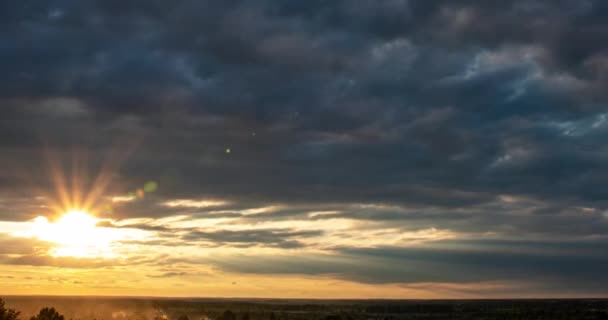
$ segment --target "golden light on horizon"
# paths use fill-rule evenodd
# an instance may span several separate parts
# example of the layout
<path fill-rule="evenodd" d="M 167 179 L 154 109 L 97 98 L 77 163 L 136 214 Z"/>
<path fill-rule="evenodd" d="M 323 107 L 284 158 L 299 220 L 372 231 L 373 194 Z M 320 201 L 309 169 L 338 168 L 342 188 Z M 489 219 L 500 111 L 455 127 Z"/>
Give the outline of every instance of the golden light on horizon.
<path fill-rule="evenodd" d="M 40 216 L 35 219 L 31 230 L 30 235 L 40 240 L 46 241 L 57 245 L 50 253 L 53 257 L 77 257 L 82 258 L 105 257 L 112 257 L 113 255 L 111 246 L 112 242 L 118 240 L 118 235 L 110 228 L 97 227 L 97 223 L 101 220 L 84 211 L 76 209 L 72 209 L 63 214 L 56 222 L 50 222 L 46 217 Z"/>

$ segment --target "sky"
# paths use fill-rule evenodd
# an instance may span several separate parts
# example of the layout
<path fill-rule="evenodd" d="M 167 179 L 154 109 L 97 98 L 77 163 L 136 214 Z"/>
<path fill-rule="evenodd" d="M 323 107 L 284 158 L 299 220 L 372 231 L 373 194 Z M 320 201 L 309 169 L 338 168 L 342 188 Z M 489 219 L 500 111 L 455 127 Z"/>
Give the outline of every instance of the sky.
<path fill-rule="evenodd" d="M 335 1 L 78 0 L 0 1 L 0 289 L 1 294 L 323 298 L 409 298 L 608 297 L 608 90 L 608 2 L 600 0 L 429 1 L 425 0 Z"/>

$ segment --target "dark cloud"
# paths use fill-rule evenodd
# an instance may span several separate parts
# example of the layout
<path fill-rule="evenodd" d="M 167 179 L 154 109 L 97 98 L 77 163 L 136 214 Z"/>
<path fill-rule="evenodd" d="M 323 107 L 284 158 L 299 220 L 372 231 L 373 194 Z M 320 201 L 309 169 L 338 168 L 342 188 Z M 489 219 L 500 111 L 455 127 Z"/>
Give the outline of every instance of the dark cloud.
<path fill-rule="evenodd" d="M 90 144 L 97 140 L 101 145 L 113 142 L 99 137 L 140 132 L 148 137 L 136 156 L 124 164 L 126 178 L 161 177 L 169 180 L 166 191 L 175 194 L 239 194 L 272 201 L 305 197 L 323 201 L 363 197 L 372 201 L 484 202 L 484 195 L 474 195 L 481 189 L 519 189 L 522 185 L 531 187 L 521 193 L 538 192 L 536 186 L 550 184 L 559 168 L 547 168 L 547 175 L 538 174 L 535 164 L 546 164 L 546 158 L 568 161 L 575 169 L 590 165 L 599 171 L 605 162 L 590 153 L 554 154 L 589 136 L 565 139 L 559 130 L 548 131 L 545 124 L 575 121 L 586 114 L 593 119 L 605 99 L 592 93 L 599 80 L 565 69 L 554 71 L 553 43 L 541 34 L 587 27 L 582 17 L 595 15 L 602 5 L 534 4 L 524 1 L 492 4 L 390 1 L 385 5 L 366 5 L 311 3 L 306 5 L 239 2 L 221 5 L 186 1 L 173 5 L 109 6 L 96 3 L 60 3 L 38 8 L 38 15 L 12 8 L 14 24 L 18 31 L 11 39 L 41 38 L 46 45 L 9 47 L 18 61 L 9 65 L 27 75 L 30 64 L 23 52 L 36 52 L 45 57 L 35 69 L 36 78 L 46 90 L 34 90 L 34 80 L 6 81 L 25 86 L 26 93 L 8 89 L 4 96 L 14 105 L 34 104 L 28 117 L 17 111 L 9 121 L 26 121 L 27 135 L 34 129 L 54 141 Z M 507 146 L 516 143 L 540 148 L 534 156 L 514 167 L 480 171 L 508 154 Z M 544 187 L 551 194 L 571 193 L 574 198 L 590 198 L 590 193 L 574 192 L 576 188 L 592 188 L 585 179 L 575 187 L 561 189 Z M 94 39 L 69 50 L 61 42 L 85 37 Z M 527 14 L 537 18 L 523 23 L 513 23 L 516 14 Z M 258 192 L 252 193 L 248 181 L 258 181 Z M 229 146 L 235 151 L 229 158 L 221 152 Z M 9 136 L 18 136 L 24 129 L 14 128 Z M 201 13 L 208 19 L 194 19 L 194 12 Z M 530 28 L 538 29 L 539 37 L 531 36 Z M 588 200 L 599 201 L 604 194 L 600 193 Z M 333 192 L 315 192 L 316 188 L 326 188 Z M 31 101 L 32 92 L 43 95 Z M 600 142 L 587 141 L 590 148 Z M 454 189 L 462 191 L 451 199 Z M 62 81 L 64 89 L 54 88 Z M 429 192 L 430 187 L 443 197 Z"/>
<path fill-rule="evenodd" d="M 421 283 L 434 282 L 457 283 L 477 283 L 487 281 L 507 281 L 534 284 L 541 284 L 555 290 L 564 290 L 583 291 L 587 289 L 598 292 L 603 292 L 600 283 L 606 283 L 607 279 L 599 274 L 607 262 L 600 252 L 605 249 L 606 243 L 605 239 L 568 242 L 559 241 L 547 242 L 519 241 L 484 241 L 442 242 L 436 245 L 416 248 L 385 247 L 375 248 L 343 248 L 332 254 L 316 254 L 275 256 L 254 254 L 215 258 L 212 262 L 220 268 L 231 271 L 260 274 L 285 274 L 330 275 L 366 283 Z"/>
<path fill-rule="evenodd" d="M 51 244 L 47 242 L 34 239 L 24 239 L 16 238 L 6 234 L 0 233 L 0 240 L 3 244 L 0 250 L 0 256 L 32 255 L 39 253 L 43 253 L 51 247 Z"/>
<path fill-rule="evenodd" d="M 167 232 L 171 231 L 171 228 L 165 226 L 159 225 L 142 224 L 142 223 L 122 225 L 118 225 L 109 221 L 101 221 L 96 224 L 97 227 L 106 228 L 124 228 L 144 230 L 148 231 L 163 232 Z"/>
<path fill-rule="evenodd" d="M 150 275 L 148 275 L 148 277 L 155 278 L 164 278 L 179 277 L 187 275 L 187 273 L 185 272 L 166 272 L 166 273 Z"/>
<path fill-rule="evenodd" d="M 321 231 L 300 231 L 280 229 L 262 229 L 258 230 L 252 229 L 250 230 L 237 231 L 229 230 L 219 230 L 210 232 L 206 231 L 192 231 L 183 236 L 182 239 L 188 241 L 209 241 L 216 244 L 230 244 L 237 247 L 245 247 L 259 245 L 271 247 L 288 248 L 296 248 L 305 246 L 298 239 L 323 235 Z"/>
<path fill-rule="evenodd" d="M 117 261 L 105 259 L 85 258 L 63 257 L 52 257 L 44 255 L 37 255 L 7 256 L 0 256 L 0 262 L 4 265 L 20 265 L 42 267 L 46 267 L 75 268 L 99 268 L 115 266 L 117 265 Z"/>

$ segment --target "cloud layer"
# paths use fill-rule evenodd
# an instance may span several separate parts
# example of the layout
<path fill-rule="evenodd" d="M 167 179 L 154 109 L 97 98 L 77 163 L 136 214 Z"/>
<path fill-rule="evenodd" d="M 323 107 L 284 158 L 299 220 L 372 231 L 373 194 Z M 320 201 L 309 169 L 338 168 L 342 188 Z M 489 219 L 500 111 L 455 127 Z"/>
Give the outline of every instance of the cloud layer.
<path fill-rule="evenodd" d="M 608 84 L 608 5 L 602 1 L 434 1 L 412 0 L 362 1 L 58 1 L 0 3 L 0 69 L 0 148 L 0 235 L 5 234 L 13 249 L 0 252 L 2 264 L 105 268 L 104 261 L 65 261 L 45 256 L 43 248 L 34 253 L 14 235 L 14 228 L 40 215 L 53 215 L 46 202 L 59 197 L 52 172 L 63 172 L 73 190 L 93 191 L 97 198 L 112 204 L 95 213 L 104 220 L 99 227 L 138 230 L 147 236 L 117 244 L 117 265 L 149 267 L 151 278 L 186 278 L 190 275 L 286 276 L 323 277 L 365 285 L 469 285 L 473 295 L 513 294 L 513 287 L 488 290 L 482 283 L 508 283 L 524 295 L 605 295 L 606 240 L 608 229 L 608 145 L 608 96 L 605 89 Z M 159 186 L 141 198 L 131 192 L 152 180 Z"/>

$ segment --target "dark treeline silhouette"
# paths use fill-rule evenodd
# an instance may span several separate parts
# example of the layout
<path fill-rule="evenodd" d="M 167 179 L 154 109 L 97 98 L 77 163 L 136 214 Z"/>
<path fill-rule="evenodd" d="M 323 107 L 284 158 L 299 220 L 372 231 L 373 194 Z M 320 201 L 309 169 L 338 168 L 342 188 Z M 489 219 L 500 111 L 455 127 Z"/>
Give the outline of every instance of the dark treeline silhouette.
<path fill-rule="evenodd" d="M 64 316 L 58 313 L 54 308 L 50 308 L 46 307 L 46 308 L 41 309 L 38 315 L 34 316 L 31 317 L 30 320 L 64 320 Z"/>
<path fill-rule="evenodd" d="M 1 298 L 0 301 L 0 320 L 17 320 L 20 313 L 12 309 L 6 309 L 5 307 L 5 303 Z"/>
<path fill-rule="evenodd" d="M 9 299 L 10 309 L 0 298 L 0 320 L 190 320 L 411 320 L 416 319 L 435 320 L 439 319 L 462 320 L 476 319 L 495 320 L 527 319 L 544 320 L 608 320 L 608 300 L 596 299 L 548 300 L 476 300 L 382 301 L 366 300 L 350 301 L 306 301 L 271 300 L 263 301 L 241 300 L 194 300 L 105 298 L 75 298 L 13 297 Z M 59 314 L 59 310 L 66 315 Z"/>
<path fill-rule="evenodd" d="M 30 320 L 65 320 L 63 315 L 60 314 L 53 308 L 46 307 L 41 309 L 37 315 L 31 317 Z M 0 299 L 0 320 L 19 320 L 20 312 L 13 309 L 6 309 L 4 300 Z"/>

